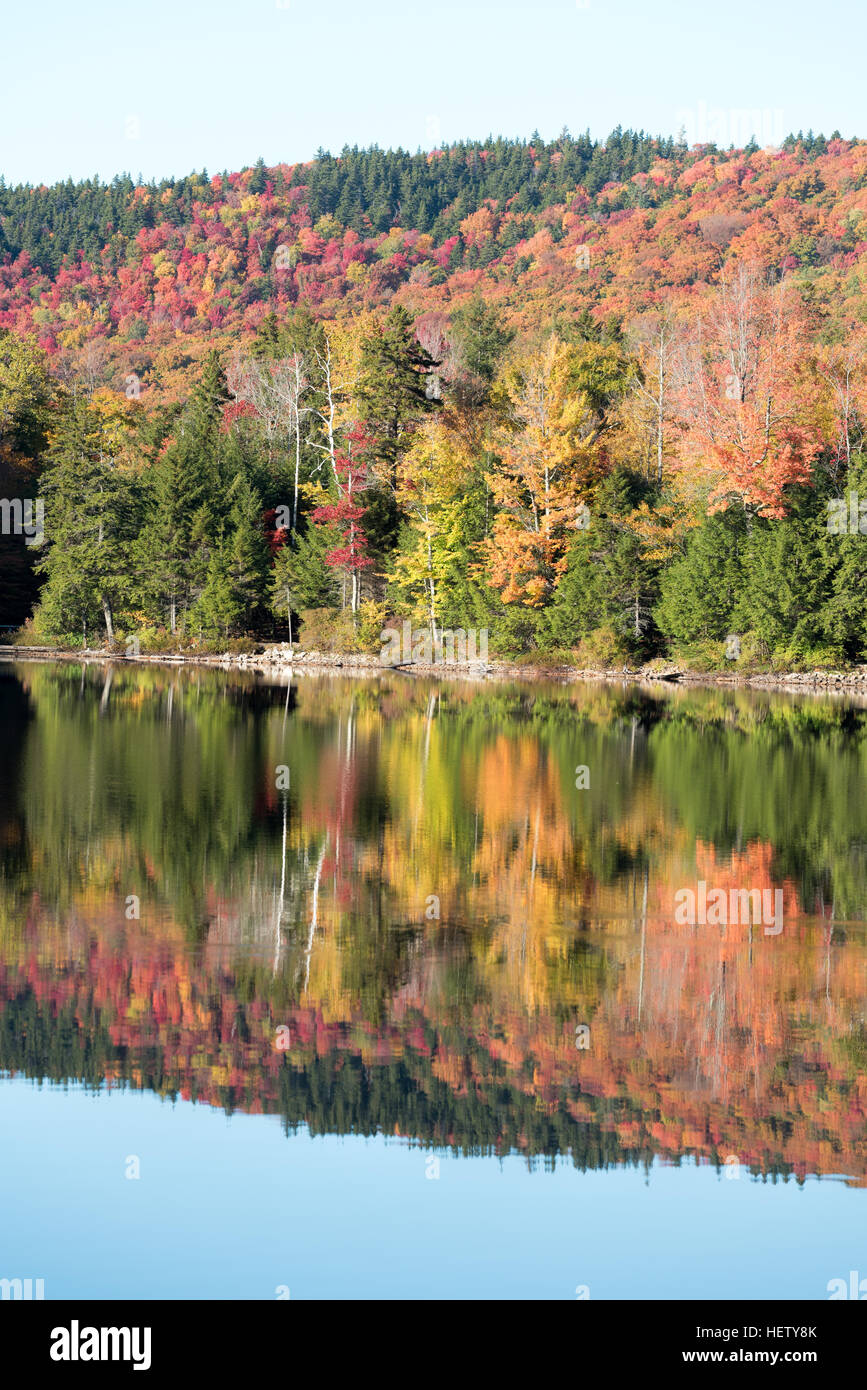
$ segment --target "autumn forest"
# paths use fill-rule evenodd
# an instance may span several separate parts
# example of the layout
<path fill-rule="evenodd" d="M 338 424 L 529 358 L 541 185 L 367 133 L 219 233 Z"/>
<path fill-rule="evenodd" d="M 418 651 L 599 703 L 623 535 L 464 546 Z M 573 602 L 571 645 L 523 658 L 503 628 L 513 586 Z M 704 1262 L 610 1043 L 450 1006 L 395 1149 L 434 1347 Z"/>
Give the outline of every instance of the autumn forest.
<path fill-rule="evenodd" d="M 672 660 L 704 670 L 839 667 L 867 661 L 863 495 L 867 501 L 867 142 L 797 133 L 776 148 L 693 146 L 616 128 L 604 142 L 582 137 L 464 142 L 426 154 L 351 148 L 310 162 L 150 183 L 130 179 L 0 188 L 0 488 L 8 499 L 1 546 L 0 621 L 26 644 L 168 651 L 242 650 L 274 637 L 334 651 L 378 651 L 381 630 L 395 619 L 427 630 L 486 629 L 494 656 L 545 654 L 589 669 Z"/>

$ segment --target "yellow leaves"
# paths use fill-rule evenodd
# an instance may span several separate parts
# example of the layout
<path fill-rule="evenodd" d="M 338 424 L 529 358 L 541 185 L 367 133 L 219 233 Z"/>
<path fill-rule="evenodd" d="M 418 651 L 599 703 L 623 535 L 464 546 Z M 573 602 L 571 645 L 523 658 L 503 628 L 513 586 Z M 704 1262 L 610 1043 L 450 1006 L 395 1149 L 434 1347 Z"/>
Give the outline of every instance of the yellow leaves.
<path fill-rule="evenodd" d="M 420 499 L 443 499 L 456 495 L 466 481 L 467 471 L 473 467 L 473 459 L 464 437 L 439 420 L 430 420 L 418 430 L 400 468 L 398 478 L 398 496 L 403 505 L 411 507 Z"/>
<path fill-rule="evenodd" d="M 578 510 L 600 470 L 596 444 L 599 431 L 598 418 L 586 393 L 576 388 L 577 371 L 591 349 L 567 345 L 552 334 L 536 352 L 515 363 L 505 377 L 511 404 L 508 423 L 501 428 L 497 441 L 499 463 L 487 480 L 500 514 L 485 545 L 489 582 L 499 590 L 504 601 L 542 606 L 549 598 L 565 566 L 565 555 L 574 532 Z"/>
<path fill-rule="evenodd" d="M 139 402 L 108 388 L 101 388 L 94 391 L 90 403 L 94 412 L 100 419 L 102 439 L 102 446 L 112 457 L 123 460 L 132 441 L 131 433 L 135 416 L 142 408 Z M 127 457 L 125 461 L 132 466 L 131 460 Z"/>
<path fill-rule="evenodd" d="M 498 216 L 488 205 L 483 205 L 478 210 L 464 218 L 459 225 L 465 243 L 469 246 L 479 246 L 490 240 L 496 233 L 498 225 Z"/>
<path fill-rule="evenodd" d="M 463 489 L 474 466 L 474 458 L 466 439 L 441 419 L 434 419 L 419 428 L 407 453 L 399 465 L 396 483 L 396 495 L 401 508 L 411 517 L 416 535 L 414 547 L 397 557 L 394 570 L 394 584 L 414 603 L 413 618 L 425 621 L 435 607 L 439 581 L 449 558 L 453 554 L 460 525 Z"/>
<path fill-rule="evenodd" d="M 680 555 L 683 541 L 690 530 L 700 523 L 703 513 L 699 510 L 689 511 L 682 500 L 671 504 L 656 503 L 652 511 L 646 502 L 631 513 L 618 519 L 618 524 L 629 531 L 646 545 L 645 559 L 667 565 Z"/>
<path fill-rule="evenodd" d="M 325 348 L 321 351 L 317 371 L 320 376 L 330 378 L 330 390 L 334 406 L 333 426 L 335 433 L 354 424 L 364 415 L 357 399 L 358 385 L 361 374 L 361 357 L 363 340 L 373 330 L 375 323 L 374 315 L 367 311 L 353 314 L 351 318 L 329 320 L 323 324 L 325 335 Z"/>
<path fill-rule="evenodd" d="M 314 230 L 323 240 L 328 241 L 341 236 L 343 229 L 340 223 L 330 214 L 325 214 L 317 220 L 314 226 Z"/>
<path fill-rule="evenodd" d="M 311 509 L 332 503 L 334 499 L 326 483 L 328 476 L 324 462 L 320 473 L 325 480 L 317 481 L 301 482 L 299 486 L 299 493 L 304 500 L 309 503 Z"/>

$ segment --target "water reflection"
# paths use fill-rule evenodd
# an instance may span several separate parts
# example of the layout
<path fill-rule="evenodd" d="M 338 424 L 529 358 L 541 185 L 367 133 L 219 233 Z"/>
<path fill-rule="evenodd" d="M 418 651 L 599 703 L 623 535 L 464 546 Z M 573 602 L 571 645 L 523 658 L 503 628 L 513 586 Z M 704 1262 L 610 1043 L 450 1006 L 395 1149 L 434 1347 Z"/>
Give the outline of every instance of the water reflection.
<path fill-rule="evenodd" d="M 134 1086 L 234 1110 L 275 1113 L 316 1133 L 396 1134 L 466 1152 L 515 1152 L 590 1168 L 693 1156 L 766 1174 L 840 1174 L 860 1185 L 867 1179 L 865 971 L 867 713 L 844 702 L 738 692 L 423 684 L 395 675 L 356 682 L 325 676 L 271 684 L 246 673 L 23 664 L 0 669 L 0 991 L 0 1068 L 34 1077 Z M 702 882 L 728 890 L 782 890 L 785 912 L 779 936 L 750 921 L 676 921 L 675 894 Z"/>

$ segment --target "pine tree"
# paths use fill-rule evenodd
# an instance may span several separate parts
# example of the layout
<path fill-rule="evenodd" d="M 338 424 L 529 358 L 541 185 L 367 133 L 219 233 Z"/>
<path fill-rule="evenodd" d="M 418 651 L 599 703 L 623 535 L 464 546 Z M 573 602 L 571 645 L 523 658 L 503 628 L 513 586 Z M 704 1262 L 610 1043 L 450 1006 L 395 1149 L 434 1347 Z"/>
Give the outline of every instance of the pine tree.
<path fill-rule="evenodd" d="M 361 355 L 361 378 L 358 391 L 359 402 L 365 419 L 365 432 L 372 438 L 371 456 L 381 464 L 383 474 L 394 486 L 398 462 L 408 448 L 414 426 L 437 407 L 437 402 L 427 394 L 427 381 L 430 373 L 439 365 L 419 343 L 415 335 L 411 315 L 402 307 L 396 307 L 389 312 L 383 325 L 363 339 Z"/>
<path fill-rule="evenodd" d="M 158 622 L 168 621 L 172 633 L 183 627 L 186 613 L 203 587 L 220 517 L 220 500 L 224 493 L 224 477 L 232 463 L 233 442 L 221 432 L 222 410 L 230 397 L 218 355 L 211 350 L 204 361 L 201 377 L 176 423 L 174 438 L 154 463 L 148 477 L 147 520 L 135 547 L 135 570 L 140 601 L 145 611 Z"/>
<path fill-rule="evenodd" d="M 609 628 L 623 648 L 635 657 L 645 658 L 653 652 L 658 639 L 652 610 L 658 595 L 658 564 L 648 555 L 646 542 L 625 522 L 632 511 L 646 500 L 651 491 L 645 479 L 623 468 L 608 477 L 598 491 L 587 529 L 580 530 L 568 553 L 566 568 L 548 612 L 551 633 L 557 646 L 572 647 L 599 627 Z"/>
<path fill-rule="evenodd" d="M 797 488 L 788 492 L 789 513 L 782 519 L 754 519 L 744 553 L 745 584 L 735 615 L 736 631 L 754 633 L 774 663 L 782 666 L 808 662 L 815 653 L 827 654 L 833 640 L 826 618 L 832 601 L 834 573 L 840 557 L 831 542 L 848 538 L 828 536 L 825 500 L 809 489 Z"/>
<path fill-rule="evenodd" d="M 168 620 L 171 632 L 175 633 L 191 601 L 191 584 L 195 560 L 192 543 L 193 520 L 205 502 L 205 493 L 199 469 L 199 456 L 191 439 L 183 438 L 169 447 L 151 471 L 147 496 L 148 520 L 135 546 L 135 559 L 142 605 L 145 611 L 159 622 Z"/>
<path fill-rule="evenodd" d="M 234 499 L 229 518 L 230 534 L 227 549 L 229 565 L 228 572 L 234 599 L 240 606 L 244 625 L 248 627 L 254 615 L 264 601 L 268 568 L 268 557 L 263 528 L 261 499 L 247 480 L 239 475 L 232 490 Z"/>
<path fill-rule="evenodd" d="M 92 629 L 102 620 L 109 643 L 115 640 L 115 622 L 132 591 L 131 547 L 139 518 L 140 493 L 133 479 L 121 470 L 111 452 L 105 421 L 83 398 L 71 397 L 64 403 L 48 455 L 40 489 L 45 507 L 46 552 L 36 569 L 46 577 L 40 607 L 43 624 L 57 634 Z"/>
<path fill-rule="evenodd" d="M 486 402 L 498 369 L 505 353 L 515 336 L 513 331 L 507 328 L 498 307 L 486 304 L 479 295 L 453 314 L 451 320 L 453 332 L 458 348 L 463 372 L 458 384 L 460 399 L 470 406 L 479 406 Z"/>
<path fill-rule="evenodd" d="M 189 621 L 193 631 L 204 637 L 228 639 L 231 631 L 237 627 L 243 615 L 244 607 L 243 601 L 238 595 L 232 575 L 231 557 L 227 546 L 221 543 L 214 550 L 209 563 L 203 589 L 190 612 Z"/>
<path fill-rule="evenodd" d="M 846 485 L 842 500 L 842 509 L 845 520 L 845 532 L 839 526 L 831 530 L 830 521 L 826 518 L 823 548 L 830 561 L 832 591 L 824 613 L 824 625 L 829 641 L 838 644 L 847 659 L 863 663 L 867 657 L 867 535 L 867 518 L 862 519 L 862 510 L 867 502 L 867 456 L 858 454 L 853 456 L 847 475 Z M 853 512 L 858 519 L 857 529 L 852 527 Z M 826 512 L 830 515 L 826 500 Z"/>
<path fill-rule="evenodd" d="M 667 568 L 662 578 L 660 601 L 653 613 L 662 632 L 677 641 L 722 640 L 733 630 L 733 615 L 743 589 L 743 570 L 742 551 L 746 536 L 746 526 L 743 508 L 708 516 L 689 537 L 685 556 Z"/>
<path fill-rule="evenodd" d="M 296 533 L 295 537 L 277 551 L 270 575 L 270 604 L 273 612 L 281 617 L 285 616 L 290 625 L 290 635 L 297 631 L 293 616 L 307 609 L 336 606 L 339 599 L 339 588 L 334 568 L 326 563 L 325 555 L 336 545 L 339 534 L 335 527 L 311 526 L 306 532 Z"/>

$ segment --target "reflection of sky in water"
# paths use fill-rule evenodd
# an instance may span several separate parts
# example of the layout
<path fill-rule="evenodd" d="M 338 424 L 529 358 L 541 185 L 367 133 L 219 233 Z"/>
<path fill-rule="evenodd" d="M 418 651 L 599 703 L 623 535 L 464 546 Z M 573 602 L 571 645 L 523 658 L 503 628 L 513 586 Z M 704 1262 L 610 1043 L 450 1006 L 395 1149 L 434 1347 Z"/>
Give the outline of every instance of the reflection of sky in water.
<path fill-rule="evenodd" d="M 589 1285 L 592 1298 L 827 1298 L 827 1281 L 867 1267 L 863 1205 L 867 1195 L 830 1179 L 765 1183 L 693 1166 L 581 1173 L 566 1165 L 530 1172 L 522 1159 L 460 1158 L 439 1151 L 440 1179 L 425 1178 L 431 1154 L 398 1140 L 285 1136 L 276 1118 L 237 1115 L 230 1120 L 211 1108 L 161 1102 L 153 1096 L 118 1092 L 99 1095 L 5 1079 L 0 1086 L 0 1178 L 6 1197 L 0 1244 L 0 1276 L 45 1278 L 46 1297 L 273 1298 L 278 1285 L 289 1285 L 292 1297 L 535 1297 L 574 1300 L 577 1285 Z M 125 1159 L 134 1153 L 141 1159 L 141 1179 L 125 1179 Z"/>

